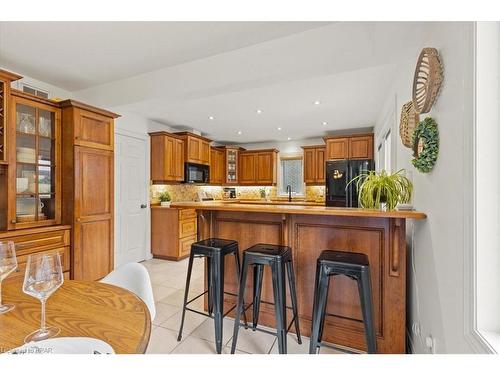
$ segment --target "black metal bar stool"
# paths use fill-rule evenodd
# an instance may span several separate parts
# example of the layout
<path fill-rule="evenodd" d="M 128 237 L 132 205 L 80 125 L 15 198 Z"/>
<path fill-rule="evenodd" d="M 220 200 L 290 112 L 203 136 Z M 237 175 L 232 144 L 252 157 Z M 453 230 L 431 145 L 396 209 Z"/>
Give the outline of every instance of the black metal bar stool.
<path fill-rule="evenodd" d="M 224 256 L 234 254 L 236 269 L 238 280 L 240 277 L 240 262 L 238 250 L 238 243 L 235 241 L 215 238 L 211 238 L 197 242 L 192 244 L 190 254 L 186 283 L 182 315 L 178 338 L 179 342 L 182 338 L 182 333 L 186 311 L 197 313 L 214 319 L 215 327 L 216 350 L 219 355 L 222 350 L 223 318 L 237 306 L 235 304 L 231 309 L 224 313 L 223 309 L 224 301 L 224 294 L 236 296 L 234 293 L 224 292 Z M 194 258 L 208 258 L 207 271 L 208 289 L 197 296 L 188 301 L 189 288 Z M 187 307 L 190 303 L 203 296 L 208 293 L 208 314 Z M 245 326 L 247 326 L 246 317 L 244 314 Z"/>
<path fill-rule="evenodd" d="M 286 246 L 262 244 L 257 244 L 244 251 L 243 258 L 243 265 L 239 285 L 238 302 L 236 312 L 231 353 L 235 352 L 240 324 L 240 315 L 253 305 L 253 320 L 252 329 L 275 335 L 278 337 L 279 354 L 286 354 L 287 350 L 287 344 L 286 335 L 294 322 L 299 345 L 302 343 L 300 333 L 297 306 L 297 300 L 291 248 Z M 257 327 L 259 313 L 260 303 L 274 304 L 266 301 L 261 301 L 261 295 L 263 272 L 265 264 L 271 267 L 277 330 L 276 334 Z M 245 289 L 248 267 L 254 266 L 254 277 L 253 302 L 245 308 L 243 298 Z M 285 271 L 288 277 L 292 308 L 286 306 L 286 292 Z M 292 309 L 293 313 L 293 318 L 288 328 L 286 322 L 286 308 Z"/>
<path fill-rule="evenodd" d="M 330 277 L 337 275 L 344 275 L 352 279 L 357 281 L 365 330 L 368 353 L 376 353 L 376 341 L 373 314 L 371 286 L 370 272 L 368 258 L 365 254 L 326 250 L 321 253 L 317 261 L 315 290 L 314 295 L 312 323 L 310 345 L 310 354 L 315 354 L 320 346 L 324 327 L 325 320 Z"/>

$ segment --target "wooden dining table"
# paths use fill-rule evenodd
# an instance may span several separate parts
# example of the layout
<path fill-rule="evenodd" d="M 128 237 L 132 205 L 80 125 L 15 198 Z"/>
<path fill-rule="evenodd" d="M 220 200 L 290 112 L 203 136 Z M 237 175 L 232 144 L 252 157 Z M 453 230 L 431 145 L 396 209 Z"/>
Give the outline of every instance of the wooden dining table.
<path fill-rule="evenodd" d="M 151 320 L 149 311 L 145 303 L 134 294 L 122 288 L 98 282 L 92 282 L 68 280 L 47 300 L 46 309 L 46 318 L 47 326 L 55 326 L 61 330 L 57 337 L 90 337 L 102 340 L 108 343 L 117 354 L 126 354 L 145 353 L 151 332 Z M 22 345 L 26 336 L 40 327 L 41 306 L 40 301 L 22 292 L 22 280 L 6 282 L 2 286 L 3 303 L 12 303 L 16 305 L 13 311 L 0 315 L 0 353 Z"/>

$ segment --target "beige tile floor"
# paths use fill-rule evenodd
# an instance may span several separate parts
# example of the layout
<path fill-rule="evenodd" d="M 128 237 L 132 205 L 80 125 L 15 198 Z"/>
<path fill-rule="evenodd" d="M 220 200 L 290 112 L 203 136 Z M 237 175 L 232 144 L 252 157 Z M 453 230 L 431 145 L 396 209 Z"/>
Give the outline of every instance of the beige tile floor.
<path fill-rule="evenodd" d="M 173 262 L 156 259 L 152 259 L 141 263 L 147 268 L 151 278 L 157 313 L 153 324 L 151 336 L 147 351 L 148 354 L 215 354 L 214 324 L 212 319 L 190 312 L 186 312 L 183 335 L 181 342 L 176 341 L 180 322 L 188 260 Z M 278 346 L 275 337 L 261 332 L 241 329 L 239 333 L 237 348 L 237 354 L 278 354 Z M 194 297 L 203 291 L 204 285 L 203 259 L 196 259 L 193 269 L 190 287 L 190 298 Z M 287 342 L 289 354 L 304 354 L 308 352 L 309 339 L 304 336 L 302 345 L 297 344 L 295 335 L 289 333 Z M 224 353 L 230 353 L 234 321 L 230 318 L 225 318 L 223 325 Z M 326 354 L 339 354 L 340 352 L 330 348 L 322 347 L 319 353 Z M 190 306 L 202 310 L 203 306 L 203 299 L 201 298 Z"/>

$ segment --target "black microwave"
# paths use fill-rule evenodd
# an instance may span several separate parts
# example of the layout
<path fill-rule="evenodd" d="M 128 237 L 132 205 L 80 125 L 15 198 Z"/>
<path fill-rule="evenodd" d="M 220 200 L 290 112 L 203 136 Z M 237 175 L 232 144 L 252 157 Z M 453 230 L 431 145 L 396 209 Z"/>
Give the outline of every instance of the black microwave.
<path fill-rule="evenodd" d="M 184 183 L 209 183 L 209 166 L 200 164 L 190 163 L 186 162 L 184 172 Z"/>

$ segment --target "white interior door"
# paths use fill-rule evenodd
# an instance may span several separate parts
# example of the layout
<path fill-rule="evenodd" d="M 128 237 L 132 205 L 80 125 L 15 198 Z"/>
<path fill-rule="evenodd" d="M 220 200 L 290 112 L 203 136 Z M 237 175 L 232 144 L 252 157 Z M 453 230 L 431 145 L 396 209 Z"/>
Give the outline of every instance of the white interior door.
<path fill-rule="evenodd" d="M 148 235 L 147 237 L 149 216 L 148 199 L 148 181 L 146 160 L 147 148 L 146 139 L 122 134 L 115 134 L 115 254 L 114 261 L 116 267 L 129 262 L 136 262 L 150 258 L 149 249 L 147 245 Z"/>

